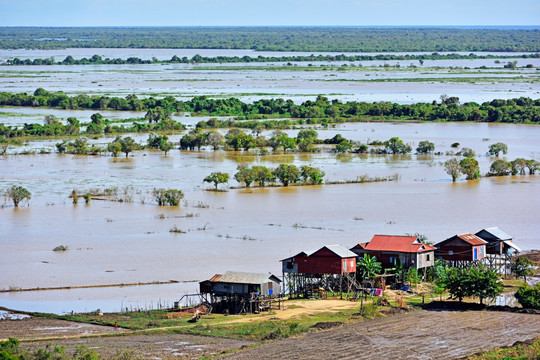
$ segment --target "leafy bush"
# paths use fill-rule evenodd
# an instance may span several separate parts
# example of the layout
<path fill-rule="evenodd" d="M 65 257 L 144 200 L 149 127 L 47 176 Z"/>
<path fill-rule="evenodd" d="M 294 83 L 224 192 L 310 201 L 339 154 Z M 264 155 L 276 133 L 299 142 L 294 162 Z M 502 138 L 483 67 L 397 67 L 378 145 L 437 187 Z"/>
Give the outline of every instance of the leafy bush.
<path fill-rule="evenodd" d="M 540 284 L 537 284 L 533 287 L 527 284 L 523 284 L 518 290 L 515 294 L 515 298 L 516 298 L 523 308 L 532 309 L 540 309 Z"/>

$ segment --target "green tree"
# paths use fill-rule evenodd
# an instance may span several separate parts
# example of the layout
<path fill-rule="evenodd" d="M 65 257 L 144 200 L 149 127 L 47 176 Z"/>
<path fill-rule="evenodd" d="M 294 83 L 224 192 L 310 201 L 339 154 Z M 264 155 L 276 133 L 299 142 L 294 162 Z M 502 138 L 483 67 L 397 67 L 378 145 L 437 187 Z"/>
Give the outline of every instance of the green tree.
<path fill-rule="evenodd" d="M 450 175 L 452 177 L 452 181 L 455 182 L 457 178 L 461 177 L 461 167 L 459 161 L 455 158 L 451 158 L 444 163 L 445 170 L 449 176 Z"/>
<path fill-rule="evenodd" d="M 540 169 L 540 162 L 537 161 L 533 159 L 531 159 L 526 161 L 526 167 L 528 168 L 529 172 L 530 175 L 534 175 L 537 170 Z"/>
<path fill-rule="evenodd" d="M 351 150 L 353 146 L 353 145 L 350 141 L 346 140 L 344 140 L 337 144 L 335 148 L 336 152 L 341 153 L 345 153 Z"/>
<path fill-rule="evenodd" d="M 504 176 L 509 174 L 511 170 L 511 164 L 501 159 L 496 159 L 491 165 L 488 175 L 493 176 Z"/>
<path fill-rule="evenodd" d="M 153 188 L 153 194 L 154 198 L 159 206 L 178 206 L 181 200 L 183 199 L 184 195 L 181 190 L 173 189 Z"/>
<path fill-rule="evenodd" d="M 204 178 L 203 182 L 214 183 L 215 189 L 216 190 L 218 189 L 218 185 L 223 183 L 227 183 L 229 180 L 229 175 L 228 173 L 216 172 L 212 172 L 211 174 Z"/>
<path fill-rule="evenodd" d="M 472 180 L 476 179 L 480 176 L 479 169 L 479 164 L 477 160 L 473 158 L 467 158 L 469 157 L 462 159 L 459 163 L 461 172 L 465 174 L 467 179 L 468 180 Z"/>
<path fill-rule="evenodd" d="M 507 145 L 501 142 L 497 142 L 499 143 L 491 144 L 488 151 L 490 155 L 498 157 L 500 152 L 503 152 L 503 154 L 507 154 L 508 150 L 508 149 Z"/>
<path fill-rule="evenodd" d="M 512 175 L 517 175 L 518 173 L 521 175 L 525 175 L 525 170 L 527 165 L 527 161 L 522 158 L 518 158 L 510 162 Z"/>
<path fill-rule="evenodd" d="M 513 259 L 511 263 L 511 272 L 517 277 L 523 277 L 526 283 L 527 276 L 534 276 L 534 262 L 528 258 L 524 256 L 518 256 Z"/>
<path fill-rule="evenodd" d="M 113 157 L 117 157 L 117 156 L 122 150 L 121 144 L 117 140 L 113 141 L 107 145 L 107 151 L 111 152 L 113 156 Z M 119 139 L 119 137 L 116 138 Z"/>
<path fill-rule="evenodd" d="M 458 151 L 458 155 L 460 155 L 467 158 L 474 158 L 476 155 L 475 151 L 469 148 L 465 147 L 459 152 Z"/>
<path fill-rule="evenodd" d="M 99 113 L 94 113 L 91 117 L 91 122 L 87 125 L 86 129 L 86 133 L 91 134 L 102 134 L 105 126 L 102 115 Z"/>
<path fill-rule="evenodd" d="M 365 253 L 361 259 L 357 263 L 357 268 L 356 275 L 358 279 L 363 280 L 370 280 L 374 279 L 377 275 L 381 273 L 382 269 L 382 264 L 379 262 L 377 262 L 375 257 L 372 257 Z"/>
<path fill-rule="evenodd" d="M 252 168 L 254 175 L 254 181 L 258 182 L 259 186 L 264 187 L 266 183 L 266 182 L 271 181 L 274 179 L 274 175 L 273 175 L 271 170 L 263 166 L 262 166 L 257 165 L 252 167 Z"/>
<path fill-rule="evenodd" d="M 484 299 L 494 299 L 503 292 L 504 288 L 502 283 L 499 279 L 497 273 L 487 267 L 482 265 L 475 267 L 471 267 L 468 272 L 468 277 L 467 281 L 468 291 L 471 296 L 479 298 L 481 304 L 483 304 Z"/>
<path fill-rule="evenodd" d="M 18 207 L 21 202 L 25 201 L 29 201 L 31 198 L 31 193 L 25 188 L 21 186 L 13 185 L 4 191 L 4 195 L 12 201 L 15 207 Z"/>
<path fill-rule="evenodd" d="M 280 164 L 273 172 L 274 176 L 280 180 L 285 187 L 289 185 L 290 182 L 294 183 L 298 181 L 300 176 L 299 170 L 295 165 L 289 164 Z"/>
<path fill-rule="evenodd" d="M 397 137 L 392 137 L 392 138 L 388 140 L 384 143 L 387 153 L 396 154 L 405 154 L 409 153 L 413 150 L 412 149 L 409 145 L 405 144 L 402 140 Z"/>
<path fill-rule="evenodd" d="M 300 176 L 302 179 L 303 183 L 307 184 L 311 184 L 315 185 L 322 184 L 325 173 L 318 168 L 305 165 L 300 167 Z"/>
<path fill-rule="evenodd" d="M 211 131 L 207 133 L 207 141 L 208 145 L 212 146 L 214 151 L 218 150 L 223 144 L 225 139 L 223 135 L 216 131 Z"/>
<path fill-rule="evenodd" d="M 119 142 L 121 146 L 121 151 L 126 154 L 126 158 L 127 158 L 129 153 L 132 152 L 138 148 L 138 145 L 136 144 L 134 139 L 128 136 L 123 138 L 119 141 Z"/>
<path fill-rule="evenodd" d="M 418 146 L 416 149 L 417 153 L 420 154 L 425 154 L 432 153 L 435 149 L 435 144 L 426 140 L 424 141 L 420 141 Z"/>
<path fill-rule="evenodd" d="M 525 283 L 521 285 L 517 292 L 515 293 L 515 297 L 522 307 L 526 309 L 535 309 L 540 310 L 540 283 L 536 284 L 534 287 L 529 285 Z"/>
<path fill-rule="evenodd" d="M 238 165 L 238 171 L 234 176 L 235 180 L 239 182 L 244 182 L 247 188 L 248 187 L 249 188 L 252 182 L 255 181 L 255 173 L 253 169 L 248 167 L 244 165 L 240 165 L 239 167 Z"/>

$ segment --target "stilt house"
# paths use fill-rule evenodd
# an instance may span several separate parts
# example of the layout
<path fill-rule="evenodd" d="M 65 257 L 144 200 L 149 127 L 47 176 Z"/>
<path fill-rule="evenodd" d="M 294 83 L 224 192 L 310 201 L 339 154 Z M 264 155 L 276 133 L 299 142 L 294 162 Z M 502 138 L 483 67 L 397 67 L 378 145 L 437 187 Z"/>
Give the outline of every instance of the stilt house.
<path fill-rule="evenodd" d="M 463 234 L 455 235 L 435 245 L 437 248 L 437 256 L 442 259 L 452 262 L 454 262 L 454 266 L 466 265 L 469 263 L 482 260 L 485 256 L 486 252 L 486 246 L 487 242 L 472 233 L 465 233 Z"/>
<path fill-rule="evenodd" d="M 436 248 L 433 246 L 423 244 L 417 236 L 383 235 L 374 235 L 370 242 L 366 243 L 361 243 L 352 248 L 351 251 L 361 256 L 368 254 L 375 257 L 377 262 L 381 262 L 383 267 L 388 268 L 396 265 L 400 265 L 404 268 L 408 268 L 412 267 L 416 269 L 420 269 L 430 267 L 434 265 L 435 252 Z"/>
<path fill-rule="evenodd" d="M 487 242 L 486 247 L 486 253 L 500 255 L 518 253 L 522 250 L 513 243 L 513 237 L 501 230 L 497 227 L 490 227 L 481 230 L 475 234 L 477 236 Z"/>

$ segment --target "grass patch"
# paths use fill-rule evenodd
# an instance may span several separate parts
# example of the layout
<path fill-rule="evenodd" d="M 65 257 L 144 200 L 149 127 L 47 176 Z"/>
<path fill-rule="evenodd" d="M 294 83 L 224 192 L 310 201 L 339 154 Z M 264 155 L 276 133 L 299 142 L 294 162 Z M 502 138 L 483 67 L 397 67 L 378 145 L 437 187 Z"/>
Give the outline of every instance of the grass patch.
<path fill-rule="evenodd" d="M 468 357 L 467 360 L 530 360 L 540 359 L 540 337 L 538 337 L 533 340 L 522 342 L 516 342 L 510 347 L 502 348 L 498 348 Z"/>

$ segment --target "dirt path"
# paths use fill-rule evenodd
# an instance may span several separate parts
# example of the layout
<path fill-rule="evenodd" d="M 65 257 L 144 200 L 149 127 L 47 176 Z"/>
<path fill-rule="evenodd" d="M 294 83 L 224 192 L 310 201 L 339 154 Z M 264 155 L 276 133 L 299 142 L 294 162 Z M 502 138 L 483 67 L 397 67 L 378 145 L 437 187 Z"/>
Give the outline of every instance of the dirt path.
<path fill-rule="evenodd" d="M 515 342 L 530 339 L 540 334 L 540 315 L 535 315 L 485 311 L 431 311 L 419 310 L 406 314 L 388 316 L 372 320 L 356 322 L 329 330 L 309 333 L 298 337 L 270 342 L 256 348 L 222 357 L 228 359 L 313 359 L 319 358 L 336 359 L 454 359 L 499 346 L 511 345 Z"/>

